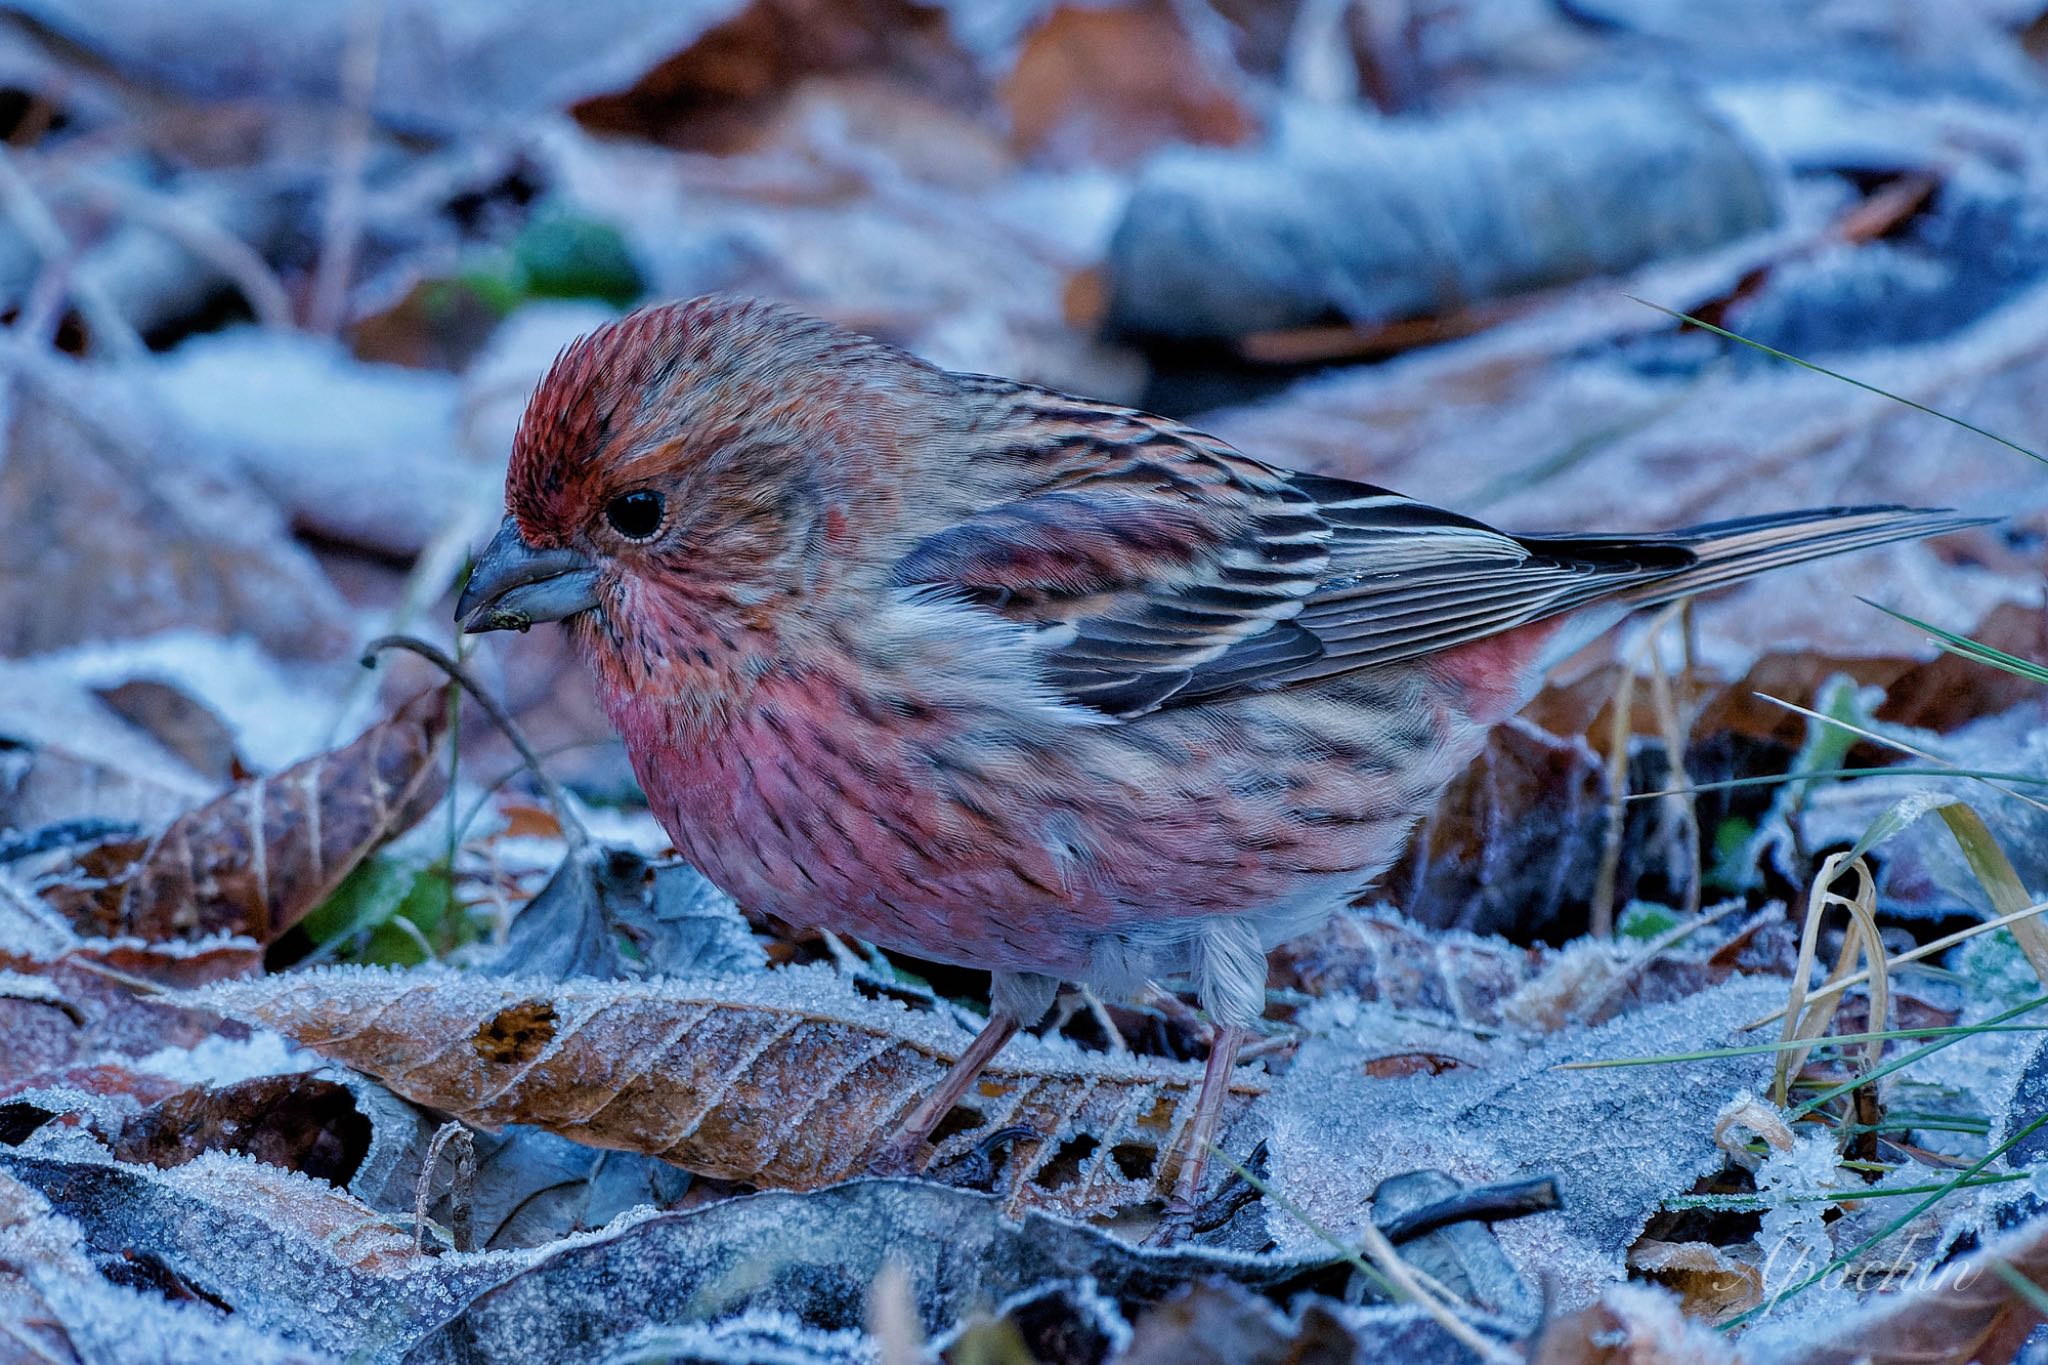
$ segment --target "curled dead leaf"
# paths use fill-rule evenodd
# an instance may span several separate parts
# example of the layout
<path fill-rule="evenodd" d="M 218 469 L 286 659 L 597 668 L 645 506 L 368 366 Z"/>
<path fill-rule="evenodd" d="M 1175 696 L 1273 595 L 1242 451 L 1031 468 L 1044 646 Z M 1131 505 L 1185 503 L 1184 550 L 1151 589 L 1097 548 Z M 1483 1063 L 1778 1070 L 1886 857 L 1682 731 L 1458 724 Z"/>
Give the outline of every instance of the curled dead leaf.
<path fill-rule="evenodd" d="M 1764 1287 L 1762 1267 L 1736 1259 L 1727 1249 L 1703 1241 L 1672 1242 L 1645 1237 L 1629 1249 L 1628 1266 L 1679 1292 L 1687 1315 L 1717 1322 L 1754 1307 L 1763 1300 Z"/>
<path fill-rule="evenodd" d="M 89 935 L 194 939 L 227 932 L 270 942 L 323 900 L 364 856 L 413 825 L 439 798 L 443 774 L 436 757 L 448 714 L 440 692 L 421 693 L 347 746 L 303 761 L 274 776 L 252 778 L 173 821 L 152 837 L 99 846 L 81 855 L 42 896 Z"/>
<path fill-rule="evenodd" d="M 207 1151 L 238 1152 L 262 1162 L 345 1186 L 361 1162 L 371 1143 L 370 1120 L 359 1112 L 348 1088 L 334 1082 L 298 1073 L 258 1077 L 217 1088 L 197 1087 L 169 1096 L 130 1119 L 110 1141 L 118 1160 L 167 1168 L 185 1164 Z"/>
<path fill-rule="evenodd" d="M 971 1036 L 951 1019 L 861 995 L 850 980 L 820 965 L 738 976 L 635 982 L 569 982 L 340 968 L 216 985 L 192 997 L 195 1003 L 274 1030 L 383 1082 L 402 1096 L 492 1131 L 510 1122 L 537 1126 L 592 1145 L 653 1154 L 704 1175 L 780 1188 L 810 1189 L 860 1174 L 897 1121 L 934 1085 Z M 1157 1197 L 1175 1143 L 1192 1113 L 1200 1068 L 1138 1057 L 1091 1054 L 1025 1037 L 1000 1053 L 975 1092 L 940 1126 L 935 1166 L 965 1155 L 999 1132 L 1021 1128 L 1033 1135 L 1011 1144 L 995 1177 L 995 1191 L 1017 1207 L 1046 1207 L 1079 1214 L 1105 1213 Z M 1266 1088 L 1263 1076 L 1239 1074 L 1225 1111 L 1231 1122 Z"/>

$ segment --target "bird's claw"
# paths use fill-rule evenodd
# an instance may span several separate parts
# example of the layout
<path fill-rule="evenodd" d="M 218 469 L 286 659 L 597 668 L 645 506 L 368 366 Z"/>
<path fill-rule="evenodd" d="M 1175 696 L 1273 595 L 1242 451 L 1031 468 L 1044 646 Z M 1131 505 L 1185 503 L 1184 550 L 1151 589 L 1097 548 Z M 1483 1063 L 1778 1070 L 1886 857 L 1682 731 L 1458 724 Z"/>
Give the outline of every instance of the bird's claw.
<path fill-rule="evenodd" d="M 922 1175 L 934 1151 L 921 1136 L 909 1140 L 899 1137 L 892 1137 L 869 1158 L 866 1164 L 867 1174 L 878 1177 L 913 1177 Z"/>

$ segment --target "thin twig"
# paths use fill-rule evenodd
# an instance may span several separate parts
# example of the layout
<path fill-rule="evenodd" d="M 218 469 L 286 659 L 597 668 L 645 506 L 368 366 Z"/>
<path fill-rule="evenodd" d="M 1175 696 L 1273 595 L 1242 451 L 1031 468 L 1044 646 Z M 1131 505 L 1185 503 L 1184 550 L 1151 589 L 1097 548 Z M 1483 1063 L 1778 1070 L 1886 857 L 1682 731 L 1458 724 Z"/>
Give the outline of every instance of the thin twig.
<path fill-rule="evenodd" d="M 1612 937 L 1616 917 L 1620 858 L 1624 841 L 1627 799 L 1627 774 L 1635 681 L 1638 672 L 1668 622 L 1676 618 L 1683 606 L 1683 599 L 1659 611 L 1624 661 L 1622 674 L 1610 703 L 1611 712 L 1605 770 L 1608 800 L 1600 861 L 1590 905 L 1589 935 L 1598 938 Z"/>
<path fill-rule="evenodd" d="M 261 327 L 279 331 L 290 330 L 294 324 L 290 297 L 265 258 L 252 246 L 208 217 L 167 196 L 152 193 L 133 185 L 97 177 L 76 182 L 78 192 L 163 234 L 216 271 L 240 292 Z"/>
<path fill-rule="evenodd" d="M 1545 1176 L 1517 1182 L 1469 1188 L 1390 1218 L 1380 1229 L 1392 1245 L 1407 1242 L 1443 1227 L 1467 1221 L 1503 1221 L 1560 1209 L 1563 1203 L 1555 1176 Z"/>
<path fill-rule="evenodd" d="M 1214 1156 L 1227 1164 L 1264 1199 L 1298 1220 L 1367 1277 L 1378 1281 L 1395 1295 L 1417 1304 L 1457 1341 L 1485 1362 L 1516 1362 L 1523 1358 L 1502 1344 L 1486 1338 L 1425 1288 L 1373 1220 L 1373 1210 L 1369 1205 L 1360 1230 L 1360 1248 L 1353 1249 L 1317 1223 L 1305 1211 L 1214 1143 L 1209 1146 Z"/>
<path fill-rule="evenodd" d="M 589 842 L 591 837 L 566 792 L 545 768 L 516 722 L 463 665 L 435 645 L 412 636 L 386 635 L 373 640 L 364 647 L 363 666 L 374 667 L 376 654 L 387 649 L 401 649 L 427 659 L 463 688 L 479 705 L 515 748 L 552 806 L 573 850 Z"/>
<path fill-rule="evenodd" d="M 22 171 L 13 152 L 0 143 L 0 204 L 41 260 L 45 271 L 65 269 L 73 247 L 41 196 Z M 95 347 L 116 360 L 131 360 L 147 355 L 147 346 L 110 298 L 92 281 L 69 271 L 63 286 L 89 327 Z"/>
<path fill-rule="evenodd" d="M 379 63 L 384 0 L 355 0 L 343 57 L 340 113 L 322 220 L 322 242 L 313 280 L 307 328 L 323 336 L 338 333 L 345 319 L 361 233 L 364 196 L 363 174 L 370 144 L 370 111 Z"/>

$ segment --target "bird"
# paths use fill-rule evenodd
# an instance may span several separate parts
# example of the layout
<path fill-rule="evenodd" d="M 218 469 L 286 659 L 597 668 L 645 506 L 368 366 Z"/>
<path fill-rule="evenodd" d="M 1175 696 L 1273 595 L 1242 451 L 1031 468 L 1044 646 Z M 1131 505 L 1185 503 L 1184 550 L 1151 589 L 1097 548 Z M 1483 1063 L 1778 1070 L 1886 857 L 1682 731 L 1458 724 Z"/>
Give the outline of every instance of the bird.
<path fill-rule="evenodd" d="M 934 1130 L 1001 1048 L 1047 1012 L 1062 982 L 1123 996 L 1156 979 L 1187 978 L 1214 1029 L 1196 1106 L 1174 1144 L 1169 1218 L 1196 1205 L 1239 1049 L 1263 1016 L 1268 950 L 1315 928 L 1370 887 L 1488 734 L 1534 695 L 1546 670 L 1631 612 L 1826 555 L 1954 531 L 1987 519 L 1895 505 L 1811 508 L 1645 534 L 1515 534 L 1386 489 L 1264 462 L 1176 420 L 1003 378 L 959 373 L 774 302 L 714 296 L 641 308 L 567 345 L 532 394 L 510 448 L 503 522 L 474 561 L 455 614 L 468 633 L 565 622 L 657 819 L 681 856 L 748 909 L 992 975 L 988 1023 L 875 1154 L 877 1170 L 916 1170 Z"/>

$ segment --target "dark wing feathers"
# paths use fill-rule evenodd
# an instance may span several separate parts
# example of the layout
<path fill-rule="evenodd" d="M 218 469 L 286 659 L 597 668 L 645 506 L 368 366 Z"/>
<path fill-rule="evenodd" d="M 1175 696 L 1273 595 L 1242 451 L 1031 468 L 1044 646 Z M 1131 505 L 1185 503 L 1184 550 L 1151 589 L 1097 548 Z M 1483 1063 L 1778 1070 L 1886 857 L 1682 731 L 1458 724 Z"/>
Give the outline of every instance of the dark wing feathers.
<path fill-rule="evenodd" d="M 1975 519 L 1894 507 L 1828 509 L 1755 517 L 1646 536 L 1518 536 L 1370 485 L 1273 469 L 1171 422 L 1038 390 L 1005 387 L 1013 446 L 1044 474 L 1034 487 L 922 541 L 895 568 L 898 583 L 947 589 L 1041 629 L 1047 683 L 1073 700 L 1115 716 L 1303 682 L 1451 648 L 1608 597 L 1645 604 L 1712 588 L 1784 563 L 1974 525 Z"/>

